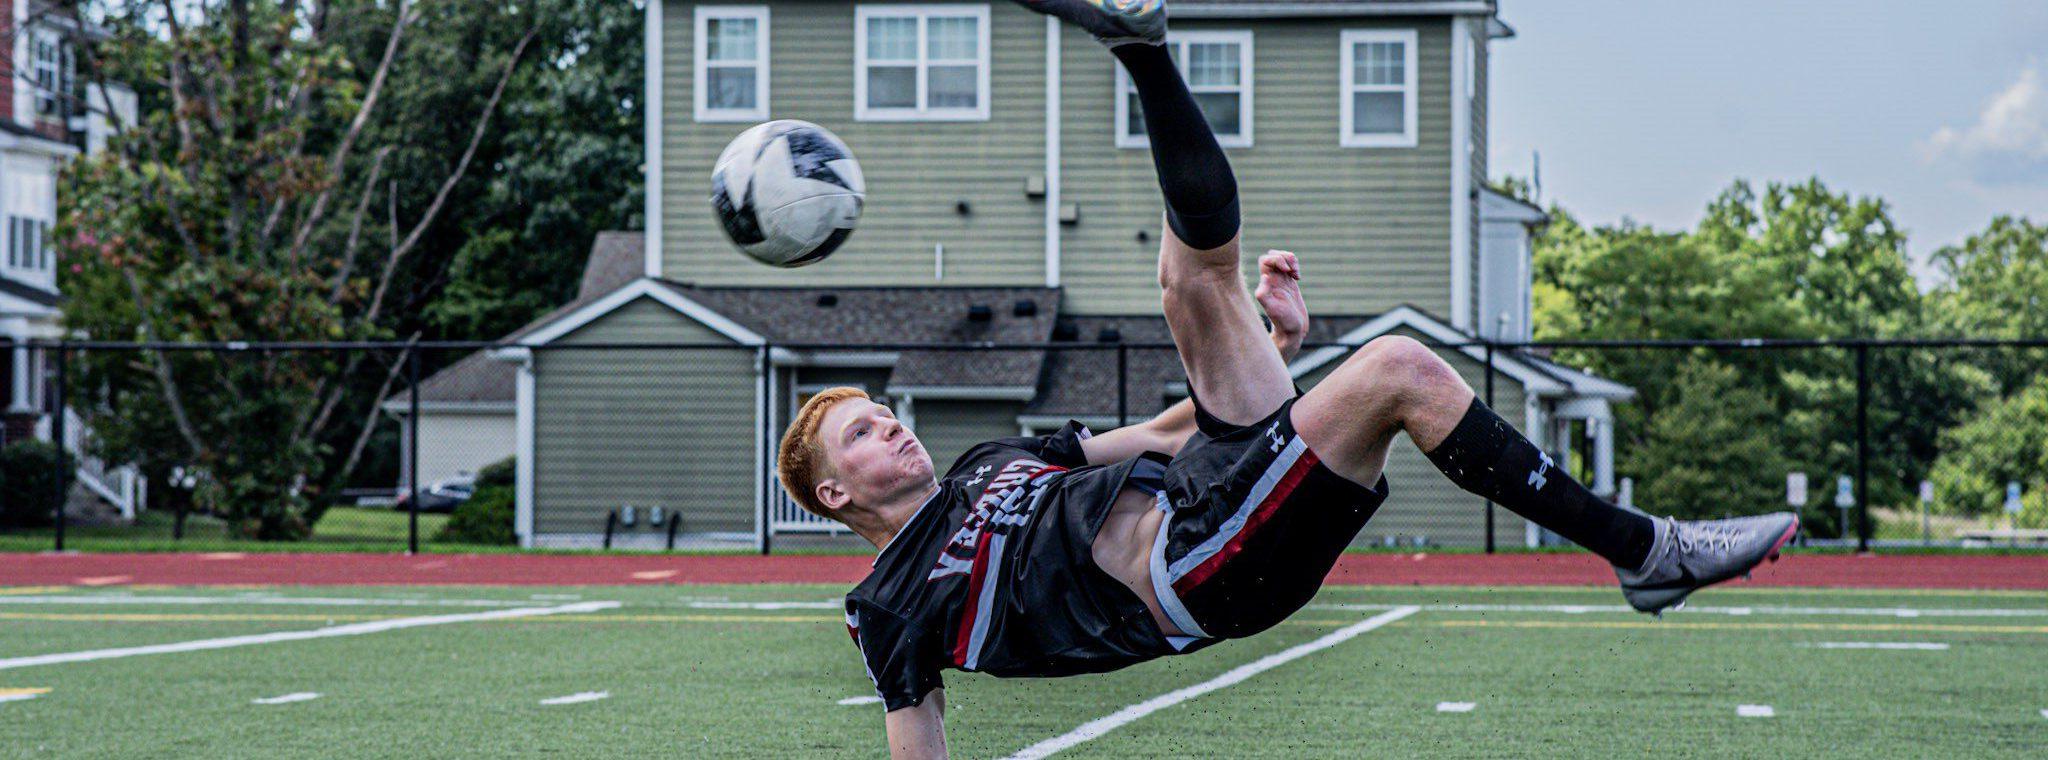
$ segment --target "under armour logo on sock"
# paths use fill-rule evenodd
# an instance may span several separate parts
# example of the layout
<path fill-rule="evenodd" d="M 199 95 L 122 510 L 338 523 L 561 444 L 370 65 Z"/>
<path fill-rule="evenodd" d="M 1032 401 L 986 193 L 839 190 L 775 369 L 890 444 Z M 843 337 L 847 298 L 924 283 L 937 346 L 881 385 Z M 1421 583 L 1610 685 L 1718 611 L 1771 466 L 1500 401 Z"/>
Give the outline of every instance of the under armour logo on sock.
<path fill-rule="evenodd" d="M 1270 447 L 1273 452 L 1279 452 L 1285 443 L 1285 439 L 1277 430 L 1279 423 L 1276 421 L 1269 429 L 1267 434 L 1274 440 Z"/>
<path fill-rule="evenodd" d="M 967 482 L 965 485 L 972 486 L 980 483 L 984 480 L 986 475 L 993 467 L 989 465 L 984 465 L 976 469 L 974 478 Z"/>
<path fill-rule="evenodd" d="M 1555 464 L 1546 452 L 1539 451 L 1540 464 L 1528 477 L 1527 484 L 1540 491 L 1547 483 L 1546 471 Z"/>

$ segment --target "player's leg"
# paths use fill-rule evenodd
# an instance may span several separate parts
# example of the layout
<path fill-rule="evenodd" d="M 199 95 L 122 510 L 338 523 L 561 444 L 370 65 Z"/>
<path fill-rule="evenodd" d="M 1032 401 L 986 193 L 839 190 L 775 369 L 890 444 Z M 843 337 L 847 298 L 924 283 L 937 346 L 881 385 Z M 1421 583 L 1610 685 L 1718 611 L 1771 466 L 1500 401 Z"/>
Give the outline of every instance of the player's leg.
<path fill-rule="evenodd" d="M 1553 465 L 1549 457 L 1486 407 L 1450 365 L 1419 341 L 1391 335 L 1365 345 L 1292 407 L 1295 429 L 1332 470 L 1359 484 L 1378 480 L 1396 432 L 1403 432 L 1458 486 L 1492 500 L 1598 554 L 1619 567 L 1640 568 L 1656 535 L 1650 518 L 1604 502 Z"/>
<path fill-rule="evenodd" d="M 1167 214 L 1159 265 L 1165 315 L 1202 412 L 1230 425 L 1246 425 L 1265 417 L 1294 395 L 1292 380 L 1262 325 L 1239 268 L 1237 185 L 1230 164 L 1164 45 L 1166 4 L 1160 0 L 1019 0 L 1028 8 L 1060 17 L 1083 28 L 1105 43 L 1129 74 L 1140 101 Z"/>
<path fill-rule="evenodd" d="M 1321 456 L 1326 467 L 1357 484 L 1377 482 L 1395 433 L 1404 432 L 1451 481 L 1581 545 L 1615 564 L 1628 600 L 1639 609 L 1653 612 L 1675 603 L 1696 588 L 1739 575 L 1770 556 L 1797 530 L 1797 518 L 1787 513 L 1721 521 L 1679 522 L 1666 517 L 1660 521 L 1602 500 L 1554 465 L 1550 457 L 1478 400 L 1456 371 L 1426 346 L 1405 337 L 1386 337 L 1370 342 L 1290 408 L 1292 422 L 1306 444 Z"/>

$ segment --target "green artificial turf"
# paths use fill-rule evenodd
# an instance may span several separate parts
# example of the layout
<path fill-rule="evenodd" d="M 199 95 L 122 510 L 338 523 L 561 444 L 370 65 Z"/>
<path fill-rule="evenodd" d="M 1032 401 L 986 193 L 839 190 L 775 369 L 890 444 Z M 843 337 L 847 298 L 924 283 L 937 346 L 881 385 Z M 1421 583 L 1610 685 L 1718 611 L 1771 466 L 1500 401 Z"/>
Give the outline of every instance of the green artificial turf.
<path fill-rule="evenodd" d="M 2002 592 L 1741 589 L 1698 594 L 1693 609 L 1658 620 L 1610 609 L 1619 595 L 1602 589 L 1334 588 L 1273 632 L 1105 675 L 1053 680 L 1007 680 L 948 672 L 947 723 L 955 757 L 1001 757 L 1125 707 L 1191 685 L 1403 604 L 1425 607 L 1409 617 L 1148 716 L 1074 747 L 1059 757 L 1592 757 L 1671 756 L 2030 757 L 2048 745 L 2047 594 Z M 0 757 L 840 757 L 884 755 L 880 705 L 836 702 L 873 693 L 835 608 L 839 586 L 613 586 L 609 587 L 0 589 L 0 689 L 50 688 L 36 699 L 0 703 Z M 506 621 L 468 622 L 332 638 L 84 662 L 8 667 L 5 658 L 318 628 L 325 625 L 617 600 L 617 609 Z M 1825 650 L 1814 644 L 1851 641 L 1948 643 L 1947 651 Z M 584 692 L 609 692 L 605 700 L 547 707 L 540 700 Z M 319 699 L 282 705 L 251 705 L 251 699 L 318 691 Z M 1775 718 L 1737 717 L 1743 704 L 1773 706 Z M 1475 702 L 1471 713 L 1437 712 L 1438 702 Z M 800 603 L 771 609 L 744 606 L 761 601 Z M 1513 605 L 1585 605 L 1573 611 Z"/>

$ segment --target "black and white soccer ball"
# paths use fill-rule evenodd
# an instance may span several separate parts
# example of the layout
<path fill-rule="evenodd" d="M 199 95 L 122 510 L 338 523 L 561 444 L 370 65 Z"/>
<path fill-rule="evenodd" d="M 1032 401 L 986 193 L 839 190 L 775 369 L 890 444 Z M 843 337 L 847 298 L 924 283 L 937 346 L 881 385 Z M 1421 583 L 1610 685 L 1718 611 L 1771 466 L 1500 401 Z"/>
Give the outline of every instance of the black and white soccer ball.
<path fill-rule="evenodd" d="M 737 136 L 724 150 L 713 168 L 711 201 L 717 217 L 726 234 L 744 253 L 770 266 L 794 268 L 822 261 L 844 243 L 855 227 L 864 203 L 864 182 L 860 167 L 845 143 L 825 128 L 801 120 L 777 120 L 758 125 Z"/>

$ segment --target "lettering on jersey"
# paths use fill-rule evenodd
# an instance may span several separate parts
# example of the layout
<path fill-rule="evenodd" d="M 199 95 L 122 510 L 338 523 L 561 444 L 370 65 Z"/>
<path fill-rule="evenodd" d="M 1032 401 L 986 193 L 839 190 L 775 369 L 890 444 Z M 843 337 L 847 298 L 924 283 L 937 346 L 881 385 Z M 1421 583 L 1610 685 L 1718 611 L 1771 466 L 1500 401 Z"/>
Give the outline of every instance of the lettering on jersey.
<path fill-rule="evenodd" d="M 928 576 L 928 581 L 971 573 L 975 556 L 984 533 L 1006 534 L 1029 521 L 1045 492 L 1043 486 L 1066 469 L 1028 458 L 1010 461 L 989 480 L 986 488 L 972 506 L 962 526 L 941 551 L 937 562 Z M 977 477 L 967 485 L 978 483 L 989 467 L 983 467 L 976 470 Z"/>

